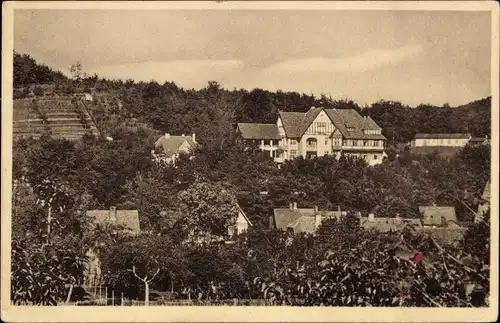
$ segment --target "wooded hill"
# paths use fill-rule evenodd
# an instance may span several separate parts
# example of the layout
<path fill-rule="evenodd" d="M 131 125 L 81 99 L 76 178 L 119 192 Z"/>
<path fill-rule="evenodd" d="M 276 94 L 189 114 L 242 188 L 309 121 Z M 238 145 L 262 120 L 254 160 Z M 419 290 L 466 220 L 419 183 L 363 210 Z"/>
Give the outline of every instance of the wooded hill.
<path fill-rule="evenodd" d="M 324 95 L 317 96 L 294 92 L 272 92 L 261 89 L 246 90 L 242 89 L 224 89 L 216 82 L 209 82 L 205 88 L 199 90 L 179 88 L 173 81 L 164 83 L 111 80 L 86 75 L 79 64 L 71 79 L 58 72 L 38 63 L 28 55 L 14 53 L 14 98 L 71 95 L 77 93 L 92 93 L 108 99 L 110 103 L 94 109 L 96 121 L 103 130 L 110 132 L 119 125 L 132 122 L 146 125 L 154 130 L 176 134 L 195 132 L 201 134 L 200 139 L 220 144 L 232 132 L 234 123 L 242 122 L 275 123 L 279 111 L 306 111 L 312 106 L 322 106 L 326 108 L 354 108 L 363 115 L 369 115 L 382 127 L 389 144 L 408 143 L 416 133 L 454 133 L 469 132 L 474 136 L 491 136 L 491 97 L 484 98 L 456 107 L 422 104 L 416 107 L 412 107 L 393 101 L 380 101 L 367 106 L 361 106 L 349 99 L 333 99 Z"/>

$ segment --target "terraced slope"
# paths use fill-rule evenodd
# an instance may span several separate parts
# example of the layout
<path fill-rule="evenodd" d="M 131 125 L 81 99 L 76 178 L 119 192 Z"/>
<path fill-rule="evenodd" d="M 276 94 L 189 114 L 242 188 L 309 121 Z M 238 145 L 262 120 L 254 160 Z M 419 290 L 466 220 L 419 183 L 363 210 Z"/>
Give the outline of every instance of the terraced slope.
<path fill-rule="evenodd" d="M 43 133 L 47 131 L 55 138 L 62 138 L 70 140 L 79 140 L 85 133 L 98 134 L 97 128 L 82 103 L 81 99 L 77 98 L 72 102 L 73 97 L 59 97 L 57 98 L 47 98 L 25 99 L 14 100 L 13 113 L 14 124 L 13 129 L 14 136 L 31 136 L 37 139 Z"/>

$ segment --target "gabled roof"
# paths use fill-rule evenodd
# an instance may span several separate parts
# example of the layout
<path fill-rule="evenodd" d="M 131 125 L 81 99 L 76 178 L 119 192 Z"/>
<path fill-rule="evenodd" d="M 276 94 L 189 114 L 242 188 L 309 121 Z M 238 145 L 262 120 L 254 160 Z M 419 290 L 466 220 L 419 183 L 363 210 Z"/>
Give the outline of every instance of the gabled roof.
<path fill-rule="evenodd" d="M 321 111 L 324 111 L 331 120 L 334 125 L 346 139 L 378 139 L 382 140 L 387 139 L 381 134 L 365 134 L 362 130 L 382 130 L 371 117 L 362 117 L 356 110 L 350 109 L 330 109 L 316 108 L 312 107 L 307 113 L 293 112 L 279 112 L 279 117 L 281 118 L 286 135 L 290 138 L 301 138 L 305 132 Z M 350 132 L 348 129 L 352 128 Z"/>
<path fill-rule="evenodd" d="M 308 233 L 312 233 L 316 231 L 315 221 L 315 217 L 316 213 L 314 208 L 298 208 L 294 209 L 290 208 L 274 208 L 274 221 L 276 229 L 285 230 L 289 228 L 293 229 L 294 233 L 304 232 Z M 325 211 L 319 210 L 317 213 L 321 215 L 322 219 L 334 218 L 341 219 L 341 211 Z"/>
<path fill-rule="evenodd" d="M 393 218 L 383 217 L 376 217 L 371 221 L 366 217 L 361 218 L 361 226 L 367 230 L 371 229 L 376 230 L 382 232 L 387 232 L 393 230 L 397 230 L 402 228 L 406 225 L 414 226 L 416 228 L 421 228 L 422 226 L 420 219 Z"/>
<path fill-rule="evenodd" d="M 414 138 L 415 139 L 468 139 L 472 136 L 471 135 L 467 133 L 437 133 L 433 134 L 429 133 L 417 133 Z"/>
<path fill-rule="evenodd" d="M 238 123 L 237 126 L 243 139 L 254 139 L 275 140 L 279 140 L 280 138 L 277 125 L 275 124 L 269 124 L 247 123 Z"/>
<path fill-rule="evenodd" d="M 287 112 L 279 111 L 279 117 L 281 118 L 285 133 L 288 138 L 300 138 L 302 135 L 301 131 L 302 127 L 302 123 L 304 118 L 305 113 L 299 112 Z"/>
<path fill-rule="evenodd" d="M 422 221 L 424 225 L 437 226 L 444 225 L 448 226 L 449 225 L 453 226 L 453 223 L 458 223 L 454 207 L 446 206 L 419 206 L 419 210 L 423 217 Z"/>
<path fill-rule="evenodd" d="M 193 140 L 192 136 L 174 136 L 170 135 L 168 139 L 163 135 L 157 139 L 155 143 L 155 147 L 161 147 L 166 157 L 168 158 L 177 153 L 182 144 L 186 142 L 190 145 L 191 149 L 195 147 L 198 144 Z"/>
<path fill-rule="evenodd" d="M 374 139 L 385 140 L 386 138 L 381 134 L 365 134 L 362 130 L 382 130 L 370 117 L 363 118 L 356 110 L 350 109 L 325 109 L 325 111 L 335 125 L 346 139 Z"/>
<path fill-rule="evenodd" d="M 108 224 L 106 225 L 113 224 L 120 226 L 123 226 L 126 230 L 137 235 L 140 231 L 139 215 L 137 210 L 116 210 L 115 216 L 117 217 L 114 221 L 111 215 L 113 211 L 109 210 L 90 210 L 86 212 L 87 216 L 92 217 L 95 224 Z"/>

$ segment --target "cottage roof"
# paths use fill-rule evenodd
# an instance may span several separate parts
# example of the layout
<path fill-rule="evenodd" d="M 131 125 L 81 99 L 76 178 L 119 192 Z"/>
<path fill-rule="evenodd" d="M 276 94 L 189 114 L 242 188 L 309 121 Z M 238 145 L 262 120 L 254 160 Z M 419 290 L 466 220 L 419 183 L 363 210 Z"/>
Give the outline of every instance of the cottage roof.
<path fill-rule="evenodd" d="M 254 139 L 275 140 L 279 140 L 280 138 L 277 125 L 275 124 L 269 124 L 247 123 L 238 123 L 237 126 L 241 134 L 242 138 L 247 139 Z"/>
<path fill-rule="evenodd" d="M 163 135 L 157 139 L 155 143 L 155 147 L 161 147 L 163 152 L 167 158 L 171 157 L 175 154 L 179 152 L 179 148 L 186 142 L 188 143 L 191 149 L 195 147 L 197 143 L 194 141 L 192 136 L 174 136 L 170 135 L 169 138 Z"/>
<path fill-rule="evenodd" d="M 295 233 L 303 232 L 310 233 L 314 232 L 316 230 L 315 223 L 315 219 L 316 211 L 312 208 L 274 208 L 274 221 L 277 229 L 285 230 L 288 228 L 292 228 Z M 317 213 L 321 215 L 322 219 L 335 218 L 340 219 L 341 215 L 341 211 L 324 211 L 321 210 Z"/>
<path fill-rule="evenodd" d="M 424 225 L 439 226 L 441 225 L 452 226 L 458 222 L 457 219 L 454 207 L 446 206 L 419 206 L 419 210 L 423 217 L 422 221 Z"/>
<path fill-rule="evenodd" d="M 432 133 L 417 133 L 414 138 L 415 139 L 468 139 L 472 136 L 471 135 L 467 133 Z"/>
<path fill-rule="evenodd" d="M 361 220 L 361 226 L 366 229 L 371 229 L 376 230 L 382 232 L 387 232 L 393 230 L 397 230 L 402 228 L 406 225 L 414 226 L 416 228 L 420 228 L 422 227 L 420 219 L 393 218 L 383 217 L 377 217 L 373 218 L 373 221 L 370 221 L 368 217 L 363 217 Z"/>
<path fill-rule="evenodd" d="M 126 230 L 137 235 L 140 231 L 139 215 L 137 210 L 116 210 L 115 213 L 116 220 L 112 220 L 112 210 L 90 210 L 86 212 L 87 216 L 92 218 L 95 224 L 115 224 L 119 226 L 123 226 Z"/>
<path fill-rule="evenodd" d="M 382 140 L 387 139 L 381 134 L 365 134 L 363 130 L 382 130 L 371 117 L 362 117 L 356 110 L 350 109 L 334 109 L 314 108 L 314 107 L 305 113 L 295 112 L 279 112 L 279 117 L 281 118 L 286 135 L 291 138 L 300 138 L 322 110 L 324 111 L 331 120 L 334 125 L 346 139 L 378 139 Z"/>

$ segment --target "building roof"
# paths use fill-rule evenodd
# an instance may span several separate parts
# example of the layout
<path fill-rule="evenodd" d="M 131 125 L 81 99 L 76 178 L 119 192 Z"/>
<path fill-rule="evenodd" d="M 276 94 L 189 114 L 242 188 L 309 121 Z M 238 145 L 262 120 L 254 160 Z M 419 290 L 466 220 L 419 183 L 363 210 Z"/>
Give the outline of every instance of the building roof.
<path fill-rule="evenodd" d="M 312 233 L 316 231 L 315 218 L 316 213 L 314 208 L 275 208 L 273 217 L 276 229 L 285 230 L 289 228 L 293 229 L 294 233 L 304 232 L 307 233 Z M 322 219 L 335 218 L 340 219 L 341 215 L 341 211 L 325 211 L 319 210 L 317 213 L 321 215 Z"/>
<path fill-rule="evenodd" d="M 467 133 L 434 133 L 436 134 L 428 133 L 417 133 L 414 138 L 415 139 L 468 139 L 472 136 L 471 135 Z"/>
<path fill-rule="evenodd" d="M 435 226 L 439 226 L 443 225 L 450 226 L 454 226 L 454 224 L 458 223 L 454 207 L 446 206 L 419 206 L 419 210 L 423 217 L 422 221 L 424 225 Z"/>
<path fill-rule="evenodd" d="M 422 227 L 421 220 L 419 219 L 394 218 L 382 217 L 374 217 L 372 222 L 368 217 L 363 217 L 361 220 L 361 226 L 367 230 L 371 229 L 376 230 L 382 232 L 387 232 L 393 230 L 397 230 L 402 228 L 406 225 L 414 226 L 417 229 Z"/>
<path fill-rule="evenodd" d="M 325 111 L 325 112 L 335 126 L 346 139 L 376 139 L 385 140 L 386 138 L 381 134 L 365 134 L 362 130 L 381 130 L 381 129 L 370 116 L 362 117 L 356 110 L 350 109 L 328 109 L 311 107 L 306 113 L 294 112 L 287 112 L 279 111 L 279 117 L 281 118 L 286 135 L 290 138 L 301 138 L 305 132 L 321 111 Z"/>
<path fill-rule="evenodd" d="M 469 138 L 469 143 L 483 143 L 487 142 L 488 138 L 484 137 L 474 137 L 470 139 Z"/>
<path fill-rule="evenodd" d="M 362 117 L 356 110 L 350 109 L 325 109 L 325 111 L 335 125 L 346 139 L 374 139 L 385 140 L 386 138 L 381 134 L 365 134 L 362 130 L 381 130 L 381 128 L 375 123 L 371 117 Z"/>
<path fill-rule="evenodd" d="M 247 123 L 238 123 L 237 126 L 243 139 L 254 139 L 275 140 L 279 140 L 280 138 L 277 125 L 275 124 L 269 124 Z"/>
<path fill-rule="evenodd" d="M 170 135 L 168 138 L 164 135 L 163 135 L 157 139 L 155 143 L 155 147 L 161 147 L 164 153 L 167 158 L 171 157 L 178 152 L 183 143 L 187 142 L 190 146 L 192 150 L 197 144 L 192 136 L 174 136 Z"/>
<path fill-rule="evenodd" d="M 139 215 L 137 210 L 116 210 L 116 220 L 114 221 L 111 215 L 113 211 L 109 210 L 90 210 L 86 212 L 87 216 L 92 217 L 95 224 L 115 224 L 119 226 L 123 226 L 126 230 L 137 235 L 140 231 Z"/>
<path fill-rule="evenodd" d="M 282 122 L 285 132 L 286 136 L 290 138 L 300 138 L 302 135 L 301 131 L 304 117 L 305 113 L 299 112 L 287 112 L 279 111 L 279 117 L 281 118 Z"/>

